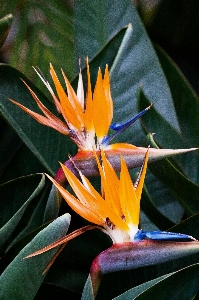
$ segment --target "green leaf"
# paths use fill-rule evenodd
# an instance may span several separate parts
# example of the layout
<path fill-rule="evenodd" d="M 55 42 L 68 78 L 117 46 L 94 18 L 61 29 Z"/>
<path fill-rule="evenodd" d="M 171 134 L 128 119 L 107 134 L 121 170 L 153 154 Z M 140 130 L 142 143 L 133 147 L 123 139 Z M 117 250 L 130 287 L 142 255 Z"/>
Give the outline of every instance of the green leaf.
<path fill-rule="evenodd" d="M 199 111 L 199 99 L 197 95 L 192 88 L 182 73 L 177 66 L 167 54 L 161 48 L 156 46 L 155 48 L 162 67 L 166 76 L 168 82 L 172 93 L 174 105 L 176 113 L 179 123 L 181 131 L 183 135 L 189 143 L 190 147 L 199 147 L 199 136 L 198 132 L 199 124 L 199 117 L 198 119 Z"/>
<path fill-rule="evenodd" d="M 180 203 L 186 211 L 187 213 L 192 214 L 197 213 L 199 208 L 199 204 L 196 200 L 198 196 L 197 196 L 199 192 L 199 186 L 190 181 L 181 171 L 177 168 L 175 162 L 174 164 L 168 159 L 163 159 L 165 160 L 154 162 L 155 163 L 149 165 L 149 168 L 151 172 L 169 188 L 171 192 L 174 196 Z M 158 148 L 157 144 L 154 141 L 152 137 L 151 140 L 152 146 Z"/>
<path fill-rule="evenodd" d="M 86 282 L 82 293 L 81 300 L 94 300 L 94 296 L 93 291 L 91 279 L 90 275 L 89 275 Z"/>
<path fill-rule="evenodd" d="M 150 132 L 155 133 L 155 138 L 158 144 L 162 148 L 188 148 L 192 147 L 192 145 L 185 135 L 181 132 L 179 132 L 172 126 L 166 120 L 166 119 L 161 116 L 153 106 L 149 113 L 144 115 L 141 120 L 142 127 L 146 134 Z M 199 154 L 197 150 L 188 154 L 178 156 L 176 159 L 178 162 L 181 168 L 184 172 L 188 178 L 197 183 L 199 182 L 199 176 L 197 170 L 199 166 Z M 139 110 L 143 109 L 150 104 L 150 103 L 145 94 L 142 91 L 138 100 L 138 104 Z M 192 166 L 195 165 L 195 168 Z M 188 111 L 187 109 L 185 113 Z"/>
<path fill-rule="evenodd" d="M 193 299 L 197 292 L 199 288 L 199 263 L 180 270 L 174 273 L 168 274 L 164 276 L 151 281 L 140 286 L 136 287 L 120 296 L 113 299 L 122 300 L 133 299 L 142 300 L 146 299 L 148 300 L 157 299 L 157 297 L 162 300 L 166 300 L 169 299 L 174 300 L 181 299 L 182 295 L 184 300 L 188 300 Z"/>
<path fill-rule="evenodd" d="M 33 299 L 43 281 L 45 277 L 42 273 L 49 262 L 58 250 L 59 249 L 54 249 L 43 254 L 32 258 L 27 259 L 23 259 L 23 258 L 41 248 L 66 235 L 70 222 L 70 214 L 65 214 L 57 219 L 38 234 L 16 257 L 5 270 L 2 274 L 0 278 L 1 289 L 0 292 L 0 298 L 6 300 L 14 299 L 29 300 Z"/>
<path fill-rule="evenodd" d="M 168 229 L 169 231 L 178 232 L 184 233 L 192 236 L 197 239 L 199 239 L 199 229 L 197 225 L 199 221 L 199 215 L 198 213 L 184 220 L 178 224 Z"/>
<path fill-rule="evenodd" d="M 126 300 L 130 297 L 134 299 L 146 290 L 152 286 L 156 284 L 162 280 L 163 280 L 169 276 L 174 273 L 170 273 L 172 274 L 168 274 L 155 279 L 144 283 L 131 289 L 117 297 L 112 300 Z"/>
<path fill-rule="evenodd" d="M 7 242 L 23 216 L 25 211 L 34 198 L 38 195 L 43 188 L 44 187 L 45 179 L 44 175 L 38 175 L 32 175 L 12 181 L 6 184 L 0 186 L 1 199 L 1 207 L 2 205 L 1 214 L 1 219 L 0 240 L 1 249 L 5 242 Z M 38 178 L 40 179 L 39 184 L 38 183 Z M 34 189 L 32 193 L 33 186 Z M 27 200 L 27 195 L 29 196 Z M 36 189 L 35 187 L 36 184 Z"/>
<path fill-rule="evenodd" d="M 42 226 L 54 220 L 57 217 L 48 219 L 46 218 L 44 221 L 44 215 L 46 207 L 46 203 L 48 198 L 48 196 L 50 189 L 51 184 L 46 184 L 44 188 L 38 198 L 39 198 L 36 204 L 33 202 L 29 205 L 28 209 L 25 212 L 18 226 L 16 231 L 13 233 L 14 237 L 12 241 L 9 245 L 6 250 L 6 252 L 14 245 L 19 241 L 21 241 L 24 237 L 26 238 L 29 234 L 37 231 Z"/>
<path fill-rule="evenodd" d="M 45 280 L 45 282 L 53 284 L 54 286 L 58 286 L 81 293 L 88 276 L 90 267 L 93 260 L 98 254 L 106 249 L 111 246 L 111 242 L 107 235 L 98 230 L 94 230 L 90 232 L 86 232 L 82 235 L 70 241 L 64 249 L 60 254 L 51 268 Z M 78 219 L 72 218 L 71 227 L 73 224 L 77 225 Z"/>
<path fill-rule="evenodd" d="M 55 113 L 55 108 L 54 106 L 24 75 L 12 67 L 2 64 L 0 67 L 0 110 L 3 115 L 26 144 L 43 165 L 47 169 L 49 173 L 54 174 L 58 167 L 59 166 L 58 161 L 64 161 L 67 159 L 68 153 L 73 154 L 74 152 L 74 145 L 70 143 L 68 138 L 51 129 L 40 124 L 8 100 L 7 98 L 13 99 L 19 102 L 33 110 L 39 112 L 38 108 L 35 102 L 29 92 L 20 78 L 23 78 L 36 93 L 41 101 L 53 112 Z"/>
<path fill-rule="evenodd" d="M 116 0 L 110 3 L 106 1 L 100 1 L 96 0 L 87 2 L 76 0 L 74 8 L 75 8 L 74 17 L 75 35 L 77 38 L 75 49 L 76 53 L 75 57 L 95 56 L 97 51 L 109 40 L 111 36 L 122 27 L 132 23 L 128 28 L 113 65 L 111 69 L 111 87 L 115 110 L 114 115 L 114 121 L 119 122 L 125 121 L 137 113 L 136 101 L 138 88 L 141 83 L 145 92 L 151 102 L 162 99 L 157 104 L 158 111 L 178 129 L 178 125 L 173 106 L 171 95 L 164 75 L 159 64 L 157 57 L 144 28 L 134 7 L 129 0 L 122 1 L 118 4 Z M 129 129 L 118 138 L 121 141 L 131 142 L 136 144 L 141 143 L 142 136 L 140 132 L 139 123 L 133 125 L 133 129 Z"/>
<path fill-rule="evenodd" d="M 97 76 L 98 69 L 99 67 L 102 69 L 102 73 L 104 71 L 107 64 L 108 64 L 109 68 L 110 69 L 114 62 L 117 55 L 118 55 L 118 51 L 125 35 L 128 29 L 129 25 L 123 27 L 117 32 L 104 44 L 102 46 L 95 56 L 90 60 L 89 61 L 89 65 L 91 80 L 92 88 L 95 85 Z M 85 65 L 82 69 L 82 75 L 84 80 L 85 86 L 87 83 L 87 71 Z M 79 76 L 77 75 L 72 82 L 72 85 L 77 87 L 78 81 Z M 84 61 L 80 62 L 84 64 Z"/>
<path fill-rule="evenodd" d="M 22 2 L 19 0 L 14 1 L 10 0 L 3 4 L 2 13 L 12 12 L 15 17 L 16 22 L 15 24 L 16 28 L 13 40 L 12 50 L 10 53 L 10 58 L 9 60 L 11 65 L 27 75 L 36 82 L 39 87 L 43 86 L 35 72 L 31 71 L 32 65 L 37 66 L 46 74 L 48 73 L 49 65 L 50 61 L 55 67 L 62 67 L 70 79 L 75 75 L 74 58 L 74 44 L 73 21 L 73 12 L 70 3 L 65 3 L 62 1 L 51 0 L 43 2 L 26 1 Z"/>
<path fill-rule="evenodd" d="M 11 14 L 9 14 L 4 17 L 0 19 L 0 48 L 2 47 L 7 37 L 10 30 L 10 29 L 12 22 L 13 18 Z"/>
<path fill-rule="evenodd" d="M 156 225 L 160 230 L 164 230 L 174 225 L 174 223 L 161 213 L 158 209 L 150 196 L 146 187 L 145 185 L 144 188 L 142 192 L 141 209 L 143 210 L 152 223 Z M 150 230 L 148 227 L 146 230 Z M 141 221 L 142 223 L 142 220 Z"/>
<path fill-rule="evenodd" d="M 159 229 L 166 230 L 175 224 L 181 222 L 184 214 L 184 210 L 180 204 L 175 198 L 167 187 L 154 176 L 148 167 L 145 180 L 145 184 L 142 195 L 141 202 L 141 206 L 142 212 L 141 210 L 140 224 L 141 228 L 145 231 L 153 231 Z M 173 223 L 173 225 L 169 225 L 169 223 Z M 156 227 L 153 227 L 155 223 Z"/>
<path fill-rule="evenodd" d="M 2 174 L 1 175 L 0 179 L 0 183 L 4 183 L 14 179 L 12 178 L 17 178 L 31 174 L 46 172 L 48 172 L 47 171 L 37 158 L 24 143 L 23 144 L 15 132 L 13 135 L 13 142 L 16 140 L 16 141 L 20 142 L 20 145 L 15 153 L 14 152 L 15 145 L 10 145 L 10 149 L 9 146 L 9 142 L 12 142 L 8 140 L 2 147 L 0 151 L 5 153 L 5 154 L 4 158 L 6 156 L 5 149 L 7 149 L 7 157 L 8 159 Z M 10 167 L 12 167 L 12 173 L 10 168 Z M 5 127 L 8 128 L 10 127 Z"/>
<path fill-rule="evenodd" d="M 1 175 L 6 168 L 10 161 L 11 161 L 17 150 L 20 147 L 21 143 L 21 142 L 19 138 L 11 127 L 7 124 L 5 120 L 0 116 L 1 137 L 0 154 L 0 173 Z"/>
<path fill-rule="evenodd" d="M 59 212 L 62 199 L 62 197 L 57 188 L 56 188 L 53 184 L 49 194 L 47 203 L 45 208 L 44 217 L 43 221 L 44 223 L 49 221 L 50 220 L 54 219 L 59 216 L 58 215 Z"/>

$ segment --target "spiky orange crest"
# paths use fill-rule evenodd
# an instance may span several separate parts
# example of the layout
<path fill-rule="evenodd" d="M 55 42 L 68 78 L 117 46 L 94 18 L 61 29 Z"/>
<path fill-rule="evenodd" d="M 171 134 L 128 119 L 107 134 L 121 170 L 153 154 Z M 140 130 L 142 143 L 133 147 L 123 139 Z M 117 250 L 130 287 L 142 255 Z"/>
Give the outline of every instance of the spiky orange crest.
<path fill-rule="evenodd" d="M 116 230 L 125 233 L 125 241 L 126 239 L 126 234 L 129 233 L 129 241 L 135 235 L 138 229 L 140 209 L 140 204 L 141 192 L 143 187 L 148 158 L 148 149 L 147 151 L 141 171 L 136 182 L 136 188 L 134 185 L 129 174 L 128 169 L 124 160 L 121 156 L 121 167 L 120 178 L 118 178 L 116 173 L 107 158 L 103 150 L 101 152 L 101 159 L 102 163 L 100 163 L 99 158 L 96 153 L 94 154 L 98 165 L 102 184 L 102 196 L 97 192 L 86 177 L 79 171 L 81 181 L 65 166 L 61 164 L 65 175 L 77 198 L 73 196 L 49 176 L 48 176 L 58 189 L 68 204 L 73 210 L 88 221 L 101 226 L 110 235 L 113 240 L 124 242 L 122 235 L 117 240 Z M 130 233 L 133 229 L 136 232 Z"/>

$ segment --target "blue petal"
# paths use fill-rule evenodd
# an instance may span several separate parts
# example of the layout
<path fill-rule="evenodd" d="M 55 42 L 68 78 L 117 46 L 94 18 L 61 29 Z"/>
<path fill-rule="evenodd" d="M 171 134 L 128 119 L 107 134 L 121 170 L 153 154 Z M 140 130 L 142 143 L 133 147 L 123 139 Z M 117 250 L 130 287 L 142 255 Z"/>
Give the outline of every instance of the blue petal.
<path fill-rule="evenodd" d="M 139 241 L 144 239 L 159 240 L 165 241 L 176 240 L 197 240 L 191 236 L 185 234 L 169 232 L 165 231 L 159 231 L 147 232 L 149 231 L 143 232 L 142 230 L 138 230 L 134 237 L 134 241 Z"/>
<path fill-rule="evenodd" d="M 115 131 L 120 132 L 126 129 L 127 128 L 138 119 L 148 111 L 154 104 L 153 102 L 151 105 L 142 111 L 132 118 L 126 122 L 122 124 L 118 123 L 114 123 L 109 127 Z"/>
<path fill-rule="evenodd" d="M 126 129 L 133 123 L 148 111 L 154 104 L 153 102 L 152 104 L 142 111 L 132 118 L 126 122 L 122 124 L 116 123 L 114 123 L 109 127 L 115 131 L 115 133 L 113 135 L 109 136 L 105 136 L 102 141 L 101 143 L 103 146 L 107 146 L 114 137 L 115 139 L 115 137 Z"/>
<path fill-rule="evenodd" d="M 151 232 L 145 232 L 145 234 L 148 239 L 157 240 L 182 240 L 180 239 L 196 240 L 193 237 L 185 234 L 169 232 L 165 231 L 155 231 Z"/>
<path fill-rule="evenodd" d="M 135 242 L 136 241 L 139 241 L 145 239 L 146 237 L 146 233 L 143 233 L 142 230 L 138 230 L 134 237 Z"/>

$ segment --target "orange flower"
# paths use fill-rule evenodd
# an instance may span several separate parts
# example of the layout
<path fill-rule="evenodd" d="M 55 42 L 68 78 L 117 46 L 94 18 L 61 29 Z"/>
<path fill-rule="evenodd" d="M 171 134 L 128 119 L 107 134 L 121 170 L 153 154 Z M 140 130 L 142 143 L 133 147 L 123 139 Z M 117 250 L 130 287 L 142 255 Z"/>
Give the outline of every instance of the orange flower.
<path fill-rule="evenodd" d="M 35 70 L 49 91 L 53 99 L 58 112 L 62 115 L 64 121 L 58 118 L 45 107 L 28 85 L 24 82 L 40 109 L 44 115 L 41 115 L 27 108 L 21 104 L 11 99 L 10 100 L 42 124 L 50 127 L 58 131 L 63 134 L 68 135 L 77 145 L 80 150 L 98 150 L 103 147 L 106 148 L 111 140 L 117 135 L 128 127 L 150 108 L 150 106 L 130 120 L 123 124 L 114 124 L 110 126 L 113 118 L 113 102 L 111 96 L 108 66 L 106 66 L 104 78 L 100 69 L 99 68 L 96 82 L 93 94 L 91 87 L 89 67 L 87 59 L 87 87 L 86 98 L 84 98 L 84 89 L 81 70 L 79 74 L 77 93 L 76 94 L 62 69 L 62 73 L 66 86 L 67 93 L 66 93 L 59 80 L 52 65 L 50 63 L 50 73 L 56 89 L 57 97 L 49 83 L 37 70 Z M 108 137 L 108 132 L 110 127 L 116 132 L 112 136 Z"/>
<path fill-rule="evenodd" d="M 76 197 L 72 195 L 55 180 L 47 174 L 47 176 L 57 188 L 67 203 L 75 212 L 88 221 L 96 225 L 88 225 L 76 230 L 62 238 L 43 248 L 27 256 L 26 258 L 38 255 L 58 246 L 63 245 L 44 271 L 49 268 L 56 258 L 58 254 L 62 251 L 67 242 L 88 230 L 92 230 L 97 228 L 109 235 L 113 243 L 125 250 L 125 244 L 129 246 L 132 242 L 136 243 L 145 239 L 158 240 L 195 240 L 193 237 L 188 235 L 163 231 L 146 232 L 142 232 L 142 230 L 138 229 L 140 213 L 140 201 L 145 178 L 149 151 L 149 148 L 145 154 L 145 158 L 135 183 L 132 181 L 125 161 L 121 155 L 121 164 L 120 179 L 111 165 L 102 149 L 101 154 L 102 165 L 100 162 L 98 156 L 94 153 L 99 170 L 102 186 L 102 191 L 101 196 L 94 188 L 86 177 L 79 171 L 80 180 L 64 165 L 62 164 L 63 171 L 69 183 L 76 195 Z"/>
<path fill-rule="evenodd" d="M 81 181 L 65 166 L 62 163 L 62 167 L 66 177 L 77 197 L 77 199 L 73 196 L 53 179 L 47 175 L 59 191 L 70 207 L 78 214 L 90 222 L 100 226 L 111 238 L 114 243 L 120 243 L 128 241 L 133 241 L 138 229 L 140 210 L 140 200 L 146 172 L 148 157 L 148 151 L 147 151 L 144 162 L 138 177 L 137 181 L 133 184 L 124 159 L 121 156 L 121 166 L 120 179 L 118 179 L 117 175 L 112 166 L 107 159 L 102 149 L 101 155 L 102 161 L 102 166 L 100 163 L 97 155 L 95 155 L 99 170 L 103 189 L 101 195 L 97 192 L 86 177 L 80 172 Z"/>

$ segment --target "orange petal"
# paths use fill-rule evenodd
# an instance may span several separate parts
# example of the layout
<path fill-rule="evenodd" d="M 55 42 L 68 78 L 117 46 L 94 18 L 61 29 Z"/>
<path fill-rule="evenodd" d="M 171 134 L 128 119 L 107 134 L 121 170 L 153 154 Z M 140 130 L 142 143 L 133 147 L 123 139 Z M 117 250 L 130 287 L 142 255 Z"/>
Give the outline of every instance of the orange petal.
<path fill-rule="evenodd" d="M 102 225 L 104 224 L 104 220 L 93 211 L 87 203 L 85 204 L 81 202 L 73 196 L 66 190 L 56 182 L 53 178 L 46 174 L 46 175 L 53 183 L 57 188 L 65 200 L 72 209 L 78 214 L 82 217 L 90 222 L 98 225 Z"/>
<path fill-rule="evenodd" d="M 139 223 L 140 205 L 138 200 L 137 199 L 133 184 L 125 162 L 122 156 L 121 157 L 121 162 L 120 183 L 119 191 L 120 195 L 120 201 L 123 213 L 127 224 L 131 223 L 135 225 L 138 225 Z"/>
<path fill-rule="evenodd" d="M 37 103 L 40 102 L 40 104 L 39 106 L 44 113 L 45 110 L 45 113 L 46 117 L 43 116 L 37 113 L 36 113 L 29 109 L 17 102 L 11 99 L 8 99 L 15 104 L 31 116 L 35 119 L 40 123 L 47 126 L 52 128 L 61 133 L 67 135 L 69 134 L 68 126 L 65 124 L 55 116 L 45 107 L 41 108 L 41 104 L 43 107 L 43 105 L 37 98 Z"/>
<path fill-rule="evenodd" d="M 107 149 L 114 150 L 120 150 L 122 151 L 124 149 L 128 149 L 132 150 L 137 149 L 139 148 L 131 144 L 125 143 L 116 143 L 114 144 L 108 145 L 106 149 L 107 151 Z"/>
<path fill-rule="evenodd" d="M 100 195 L 94 188 L 91 184 L 87 178 L 82 175 L 86 184 L 87 185 L 83 185 L 72 172 L 63 165 L 61 164 L 64 172 L 67 178 L 67 179 L 78 198 L 82 203 L 83 204 L 87 206 L 99 217 L 104 220 L 105 223 L 107 216 L 111 220 L 113 224 L 124 230 L 128 230 L 128 226 L 126 224 L 121 218 L 111 207 Z"/>
<path fill-rule="evenodd" d="M 80 123 L 75 110 L 71 104 L 64 90 L 59 81 L 52 65 L 50 65 L 50 71 L 53 81 L 55 85 L 60 102 L 61 103 L 62 111 L 63 116 L 66 122 L 70 122 L 73 126 L 77 128 L 77 130 L 81 130 L 81 126 L 82 124 Z"/>
<path fill-rule="evenodd" d="M 134 185 L 134 187 L 136 186 L 135 192 L 137 197 L 138 201 L 140 201 L 142 191 L 144 183 L 144 181 L 146 173 L 148 159 L 149 153 L 149 149 L 148 149 L 145 156 L 143 164 L 139 173 L 138 178 Z M 137 183 L 138 181 L 138 185 Z"/>
<path fill-rule="evenodd" d="M 109 104 L 110 99 L 107 99 L 105 94 L 104 87 L 101 70 L 99 69 L 96 83 L 93 96 L 93 121 L 96 134 L 96 135 L 99 140 L 99 141 L 103 139 L 103 137 L 107 135 L 109 129 L 110 123 L 110 102 Z"/>
<path fill-rule="evenodd" d="M 113 184 L 110 179 L 109 177 L 109 173 L 106 173 L 105 169 L 104 168 L 104 163 L 102 167 L 99 161 L 98 157 L 95 152 L 95 158 L 97 162 L 98 168 L 100 173 L 102 188 L 102 194 L 104 191 L 105 196 L 105 200 L 110 206 L 119 216 L 121 219 L 121 214 L 118 213 L 117 207 L 114 200 L 115 200 L 111 192 L 111 185 Z M 103 158 L 105 159 L 104 156 Z"/>
<path fill-rule="evenodd" d="M 79 101 L 76 94 L 73 89 L 69 81 L 63 71 L 62 69 L 62 74 L 64 78 L 67 89 L 68 98 L 72 106 L 75 111 L 76 115 L 79 120 L 82 125 L 83 123 L 83 109 L 80 102 Z"/>
<path fill-rule="evenodd" d="M 44 77 L 41 72 L 41 71 L 33 67 L 33 68 L 42 81 L 49 91 L 52 97 L 53 97 L 54 103 L 58 112 L 61 113 L 61 106 L 59 101 L 55 95 L 49 83 Z M 22 80 L 27 86 L 29 88 L 27 84 Z"/>
<path fill-rule="evenodd" d="M 85 127 L 86 131 L 91 131 L 93 128 L 92 105 L 92 93 L 90 77 L 89 66 L 88 61 L 88 57 L 86 61 L 87 73 L 87 88 L 86 103 L 84 119 L 85 118 L 84 124 L 85 122 Z"/>
<path fill-rule="evenodd" d="M 117 175 L 115 171 L 110 163 L 107 159 L 105 155 L 104 151 L 103 149 L 101 153 L 102 157 L 103 164 L 105 175 L 106 173 L 106 183 L 109 188 L 110 193 L 116 208 L 118 215 L 122 216 L 122 212 L 120 203 L 119 192 L 119 180 Z"/>
<path fill-rule="evenodd" d="M 110 84 L 110 80 L 108 68 L 108 65 L 106 65 L 104 78 L 103 81 L 104 90 L 107 103 L 108 111 L 108 124 L 109 122 L 108 129 L 110 126 L 112 121 L 113 115 L 113 103 L 111 95 Z"/>
<path fill-rule="evenodd" d="M 96 195 L 96 200 L 99 204 L 102 210 L 102 215 L 103 213 L 105 220 L 107 216 L 113 224 L 117 227 L 123 230 L 127 230 L 129 229 L 127 225 L 122 219 L 120 215 L 111 207 L 109 203 L 105 200 L 100 197 L 100 198 L 101 199 L 97 198 L 97 194 L 99 195 L 92 185 L 90 183 L 86 177 L 84 177 L 87 182 L 88 186 L 89 184 L 89 190 L 93 193 L 91 194 Z"/>
<path fill-rule="evenodd" d="M 89 189 L 83 185 L 73 173 L 67 168 L 63 165 L 61 164 L 62 167 L 66 177 L 68 181 L 75 193 L 81 203 L 88 208 L 98 215 L 99 217 L 105 221 L 107 216 L 107 208 L 104 200 L 97 191 L 93 188 L 91 184 Z M 93 189 L 92 192 L 94 189 L 94 193 L 93 193 L 89 190 Z M 88 181 L 87 184 L 89 185 Z M 83 179 L 86 180 L 86 179 L 87 178 Z"/>

